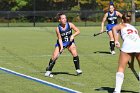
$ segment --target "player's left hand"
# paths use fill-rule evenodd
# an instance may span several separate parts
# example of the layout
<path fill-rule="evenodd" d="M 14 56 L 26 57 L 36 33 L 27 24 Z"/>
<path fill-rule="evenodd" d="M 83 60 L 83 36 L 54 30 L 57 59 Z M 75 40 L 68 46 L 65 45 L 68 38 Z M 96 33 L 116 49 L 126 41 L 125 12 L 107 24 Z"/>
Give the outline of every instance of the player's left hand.
<path fill-rule="evenodd" d="M 115 41 L 115 46 L 118 48 L 120 48 L 120 43 L 117 41 Z"/>
<path fill-rule="evenodd" d="M 74 36 L 72 35 L 71 34 L 70 41 L 72 42 L 74 40 Z"/>
<path fill-rule="evenodd" d="M 63 48 L 64 47 L 60 48 L 60 52 L 63 52 Z"/>

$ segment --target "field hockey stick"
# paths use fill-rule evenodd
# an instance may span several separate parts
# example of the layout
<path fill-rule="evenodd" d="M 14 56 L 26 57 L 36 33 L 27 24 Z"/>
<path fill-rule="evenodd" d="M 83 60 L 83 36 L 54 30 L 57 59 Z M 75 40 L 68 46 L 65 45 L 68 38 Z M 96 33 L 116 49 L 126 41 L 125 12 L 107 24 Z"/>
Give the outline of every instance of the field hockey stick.
<path fill-rule="evenodd" d="M 128 61 L 128 65 L 131 70 L 135 76 L 138 81 L 139 81 L 139 76 L 134 68 L 134 60 L 135 58 L 134 53 L 131 58 L 131 61 Z M 121 51 L 121 50 L 120 49 L 120 51 Z"/>
<path fill-rule="evenodd" d="M 135 76 L 138 81 L 139 81 L 139 76 L 135 70 L 134 67 L 134 60 L 135 58 L 134 53 L 131 58 L 131 63 L 129 60 L 128 63 L 129 67 Z"/>
<path fill-rule="evenodd" d="M 56 58 L 52 60 L 52 61 L 46 69 L 47 72 L 47 68 L 48 69 L 54 65 L 56 60 L 57 60 L 59 56 L 63 53 L 64 49 L 68 47 L 72 42 L 70 41 L 71 42 L 67 42 L 69 43 L 65 46 L 63 48 L 58 54 Z"/>
<path fill-rule="evenodd" d="M 55 62 L 62 53 L 63 53 L 64 49 L 68 47 L 72 42 L 71 41 L 69 42 L 68 43 L 65 47 L 64 45 L 63 49 L 58 53 L 57 57 L 53 60 Z"/>
<path fill-rule="evenodd" d="M 103 32 L 96 33 L 93 35 L 94 37 L 99 35 L 107 31 L 103 31 Z"/>

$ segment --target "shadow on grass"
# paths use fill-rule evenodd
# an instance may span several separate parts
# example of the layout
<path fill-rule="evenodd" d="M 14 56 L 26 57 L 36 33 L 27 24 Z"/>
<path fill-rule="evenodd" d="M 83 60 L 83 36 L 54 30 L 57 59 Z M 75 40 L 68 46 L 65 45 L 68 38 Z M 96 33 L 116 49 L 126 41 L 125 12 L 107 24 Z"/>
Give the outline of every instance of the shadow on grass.
<path fill-rule="evenodd" d="M 74 76 L 79 76 L 76 74 L 72 74 L 68 72 L 52 72 L 53 75 L 57 75 L 62 74 Z M 44 72 L 39 72 L 42 73 L 46 73 Z"/>
<path fill-rule="evenodd" d="M 95 53 L 107 54 L 112 54 L 110 52 L 104 51 L 97 51 L 93 52 L 93 53 L 97 54 Z"/>
<path fill-rule="evenodd" d="M 109 93 L 113 93 L 114 89 L 115 88 L 106 87 L 103 87 L 95 89 L 95 91 L 107 91 Z M 121 90 L 121 93 L 138 93 L 140 92 L 126 90 Z"/>
<path fill-rule="evenodd" d="M 68 75 L 77 76 L 76 74 L 72 74 L 68 72 L 52 72 L 53 75 L 57 75 L 62 74 Z"/>

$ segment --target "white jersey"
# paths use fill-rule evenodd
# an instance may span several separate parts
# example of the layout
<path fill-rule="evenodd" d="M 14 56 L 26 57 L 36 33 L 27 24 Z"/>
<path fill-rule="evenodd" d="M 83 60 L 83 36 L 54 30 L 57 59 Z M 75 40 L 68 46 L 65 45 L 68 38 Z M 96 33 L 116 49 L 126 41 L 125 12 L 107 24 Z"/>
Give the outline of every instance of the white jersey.
<path fill-rule="evenodd" d="M 125 27 L 121 30 L 121 36 L 123 40 L 123 42 L 122 46 L 121 51 L 128 53 L 132 53 L 137 52 L 135 53 L 140 53 L 140 38 L 138 34 L 138 30 L 133 26 L 129 24 L 124 24 L 127 26 Z"/>

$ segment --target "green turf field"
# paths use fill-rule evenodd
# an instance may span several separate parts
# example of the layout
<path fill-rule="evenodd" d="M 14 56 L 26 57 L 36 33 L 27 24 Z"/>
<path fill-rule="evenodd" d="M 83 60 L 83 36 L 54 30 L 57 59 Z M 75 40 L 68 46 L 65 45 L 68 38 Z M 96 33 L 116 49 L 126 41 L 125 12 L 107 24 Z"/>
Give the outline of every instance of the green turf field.
<path fill-rule="evenodd" d="M 73 58 L 67 50 L 61 55 L 56 64 L 53 70 L 55 74 L 53 78 L 44 77 L 45 69 L 48 62 L 54 49 L 54 45 L 56 41 L 56 35 L 53 27 L 1 27 L 0 30 L 0 67 L 8 68 L 17 72 L 38 78 L 47 81 L 66 87 L 85 93 L 112 93 L 115 83 L 115 76 L 117 67 L 117 63 L 119 51 L 120 50 L 116 49 L 116 55 L 109 54 L 109 48 L 108 44 L 109 39 L 106 33 L 96 37 L 92 37 L 93 33 L 99 32 L 100 28 L 98 27 L 79 27 L 81 34 L 75 39 L 78 50 L 81 66 L 82 71 L 83 69 L 83 74 L 80 76 L 75 76 L 75 70 L 73 62 Z M 15 75 L 9 74 L 3 71 L 0 71 L 0 93 L 63 93 L 63 91 L 41 84 L 37 82 L 26 79 Z M 140 88 L 139 83 L 130 68 L 126 67 L 125 78 L 124 83 L 122 89 L 122 93 L 139 93 Z M 137 61 L 135 61 L 135 69 L 138 74 L 139 69 Z M 140 30 L 140 27 L 136 27 L 139 28 Z"/>

